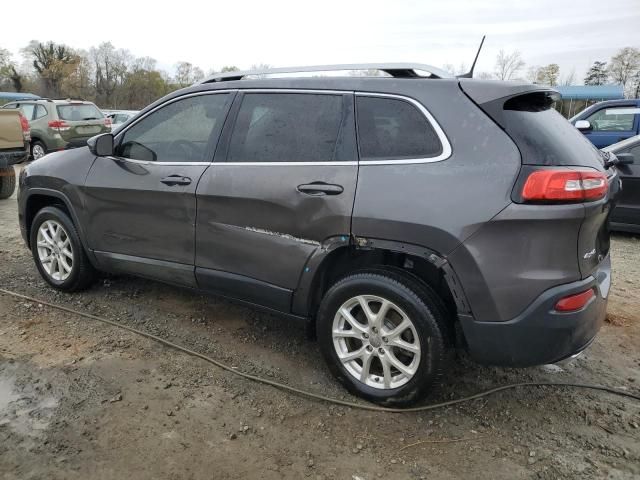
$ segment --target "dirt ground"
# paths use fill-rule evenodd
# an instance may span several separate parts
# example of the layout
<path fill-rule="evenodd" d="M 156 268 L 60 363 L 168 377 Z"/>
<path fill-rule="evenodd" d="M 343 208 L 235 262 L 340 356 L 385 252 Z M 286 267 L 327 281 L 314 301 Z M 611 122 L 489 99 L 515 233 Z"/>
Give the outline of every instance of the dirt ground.
<path fill-rule="evenodd" d="M 640 403 L 602 393 L 544 388 L 510 391 L 447 409 L 422 413 L 393 414 L 368 412 L 316 402 L 241 379 L 211 365 L 113 327 L 0 294 L 0 479 L 247 479 L 427 479 L 482 478 L 503 479 L 640 478 Z M 247 309 L 222 300 L 132 277 L 105 277 L 85 293 L 70 295 L 54 292 L 39 276 L 19 234 L 15 198 L 0 202 L 0 287 L 101 316 L 160 335 L 233 365 L 241 370 L 335 397 L 354 400 L 328 375 L 315 342 L 306 339 L 303 325 Z M 527 381 L 571 381 L 603 384 L 640 393 L 640 241 L 632 236 L 616 235 L 611 246 L 615 276 L 609 311 L 613 324 L 606 324 L 595 343 L 580 357 L 562 365 L 517 370 L 481 367 L 459 355 L 442 388 L 429 397 L 427 403 L 460 397 L 500 384 Z"/>

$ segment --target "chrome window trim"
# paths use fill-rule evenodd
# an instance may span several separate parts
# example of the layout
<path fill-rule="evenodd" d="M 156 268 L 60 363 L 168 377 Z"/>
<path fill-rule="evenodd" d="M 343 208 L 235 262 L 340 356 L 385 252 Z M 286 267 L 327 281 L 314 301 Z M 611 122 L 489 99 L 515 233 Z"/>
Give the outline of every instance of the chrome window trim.
<path fill-rule="evenodd" d="M 152 166 L 152 165 L 175 166 L 207 166 L 212 165 L 212 162 L 182 162 L 178 161 L 172 162 L 159 162 L 143 160 L 124 158 L 125 157 L 109 156 L 105 157 L 111 160 L 120 161 L 124 161 L 136 164 Z"/>
<path fill-rule="evenodd" d="M 443 130 L 436 120 L 422 103 L 412 98 L 403 95 L 382 93 L 370 93 L 358 91 L 354 94 L 358 97 L 368 97 L 389 98 L 407 101 L 416 107 L 425 117 L 436 133 L 442 145 L 442 151 L 439 156 L 429 157 L 423 157 L 403 159 L 360 160 L 360 165 L 377 165 L 400 164 L 412 164 L 433 163 L 443 161 L 449 158 L 452 153 L 452 149 L 447 137 Z"/>
<path fill-rule="evenodd" d="M 112 156 L 108 157 L 114 160 L 125 161 L 146 165 L 185 166 L 207 165 L 252 166 L 351 166 L 363 165 L 365 166 L 378 165 L 415 164 L 433 163 L 443 161 L 449 158 L 452 153 L 452 148 L 445 133 L 436 120 L 422 103 L 408 96 L 397 94 L 342 90 L 329 90 L 290 88 L 234 88 L 200 91 L 176 97 L 155 107 L 118 132 L 116 136 L 119 137 L 124 134 L 132 127 L 154 112 L 167 105 L 183 99 L 197 96 L 236 92 L 249 93 L 295 93 L 339 95 L 350 94 L 357 96 L 368 97 L 391 98 L 406 101 L 412 104 L 422 113 L 434 130 L 442 145 L 442 151 L 440 155 L 433 157 L 425 157 L 405 159 L 391 159 L 348 161 L 306 162 L 171 162 L 157 162 L 124 158 Z"/>
<path fill-rule="evenodd" d="M 231 166 L 358 166 L 358 161 L 328 161 L 326 162 L 213 162 L 213 165 L 218 166 L 228 165 Z"/>

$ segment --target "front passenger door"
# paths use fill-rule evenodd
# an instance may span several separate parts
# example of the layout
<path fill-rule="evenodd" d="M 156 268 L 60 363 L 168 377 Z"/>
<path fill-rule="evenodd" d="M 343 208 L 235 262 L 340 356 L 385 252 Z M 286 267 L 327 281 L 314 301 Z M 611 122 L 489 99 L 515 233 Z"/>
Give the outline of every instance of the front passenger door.
<path fill-rule="evenodd" d="M 603 148 L 631 137 L 635 135 L 638 130 L 638 122 L 640 118 L 640 108 L 631 105 L 629 106 L 605 107 L 586 118 L 591 124 L 592 130 L 584 133 L 587 138 L 598 148 Z"/>
<path fill-rule="evenodd" d="M 195 287 L 194 271 L 194 253 L 196 206 L 195 190 L 201 176 L 209 166 L 234 93 L 207 92 L 173 100 L 152 111 L 117 135 L 115 142 L 115 156 L 95 158 L 85 184 L 85 223 L 88 227 L 88 243 L 104 269 L 128 272 Z"/>

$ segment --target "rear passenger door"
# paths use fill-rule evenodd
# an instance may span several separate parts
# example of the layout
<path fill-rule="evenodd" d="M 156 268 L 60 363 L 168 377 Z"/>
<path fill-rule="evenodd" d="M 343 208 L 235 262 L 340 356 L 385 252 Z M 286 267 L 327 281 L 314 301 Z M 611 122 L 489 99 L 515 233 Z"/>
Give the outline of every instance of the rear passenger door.
<path fill-rule="evenodd" d="M 309 91 L 247 90 L 237 96 L 218 148 L 214 163 L 204 174 L 196 192 L 198 205 L 196 235 L 196 276 L 200 287 L 282 311 L 290 311 L 292 292 L 297 286 L 309 257 L 334 237 L 348 238 L 357 178 L 357 152 L 355 138 L 353 95 L 349 93 L 325 91 Z"/>

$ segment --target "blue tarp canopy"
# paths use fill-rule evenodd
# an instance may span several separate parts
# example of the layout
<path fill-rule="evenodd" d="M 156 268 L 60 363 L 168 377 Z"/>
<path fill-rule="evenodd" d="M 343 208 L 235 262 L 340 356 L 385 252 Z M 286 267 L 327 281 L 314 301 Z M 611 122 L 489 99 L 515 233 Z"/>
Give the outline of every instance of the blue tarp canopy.
<path fill-rule="evenodd" d="M 622 85 L 608 85 L 586 86 L 561 86 L 553 87 L 561 94 L 562 100 L 609 100 L 624 99 L 624 93 Z"/>
<path fill-rule="evenodd" d="M 8 101 L 12 101 L 22 99 L 38 99 L 42 97 L 30 93 L 16 92 L 0 92 L 0 100 Z"/>

